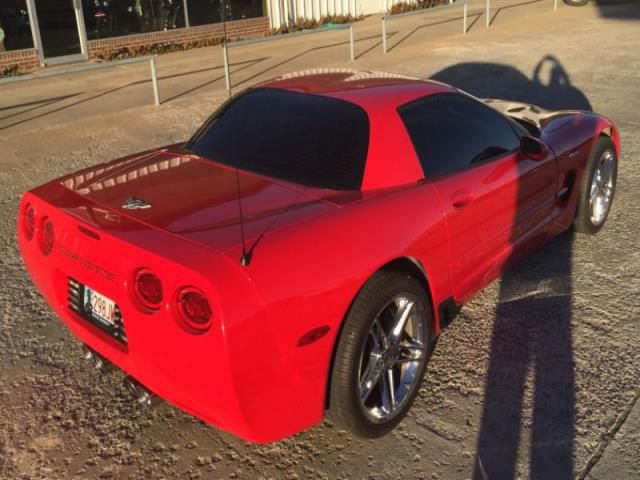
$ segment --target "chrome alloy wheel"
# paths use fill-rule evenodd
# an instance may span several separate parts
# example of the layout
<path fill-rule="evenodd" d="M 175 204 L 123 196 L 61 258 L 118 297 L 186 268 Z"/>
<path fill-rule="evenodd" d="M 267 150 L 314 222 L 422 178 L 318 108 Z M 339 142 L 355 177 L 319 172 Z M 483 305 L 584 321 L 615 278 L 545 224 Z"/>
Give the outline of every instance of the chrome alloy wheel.
<path fill-rule="evenodd" d="M 614 153 L 610 150 L 605 150 L 600 158 L 593 174 L 591 185 L 589 201 L 591 216 L 591 222 L 596 226 L 604 222 L 609 210 L 613 196 L 614 186 L 614 174 L 616 158 Z"/>
<path fill-rule="evenodd" d="M 411 293 L 402 293 L 397 295 L 386 304 L 375 318 L 371 326 L 361 352 L 359 366 L 359 395 L 361 407 L 369 419 L 376 423 L 385 423 L 392 419 L 401 409 L 405 402 L 411 395 L 419 383 L 418 373 L 426 359 L 427 350 L 426 343 L 428 338 L 426 313 L 422 302 Z"/>

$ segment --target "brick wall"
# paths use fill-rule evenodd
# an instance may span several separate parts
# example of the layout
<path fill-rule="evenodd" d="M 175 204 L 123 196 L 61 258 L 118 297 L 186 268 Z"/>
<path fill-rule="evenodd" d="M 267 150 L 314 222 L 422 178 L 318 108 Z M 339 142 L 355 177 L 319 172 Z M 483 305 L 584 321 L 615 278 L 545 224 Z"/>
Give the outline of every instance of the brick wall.
<path fill-rule="evenodd" d="M 89 58 L 92 59 L 108 57 L 110 53 L 126 47 L 135 50 L 136 48 L 160 44 L 170 43 L 183 45 L 209 42 L 222 39 L 224 34 L 222 23 L 220 23 L 156 32 L 97 40 L 88 41 Z M 269 30 L 269 22 L 268 17 L 258 17 L 258 18 L 230 21 L 226 23 L 227 38 L 247 38 L 265 36 Z"/>
<path fill-rule="evenodd" d="M 154 44 L 204 45 L 223 38 L 224 33 L 222 23 L 212 24 L 157 32 L 140 34 L 97 40 L 88 41 L 88 54 L 90 60 L 101 58 L 109 58 L 110 53 L 127 47 L 135 50 L 136 47 L 149 47 Z M 32 72 L 41 68 L 36 48 L 4 52 L 0 52 L 0 77 L 11 74 Z M 269 31 L 269 17 L 254 18 L 226 22 L 227 36 L 232 39 L 265 36 Z"/>
<path fill-rule="evenodd" d="M 39 69 L 40 67 L 37 50 L 32 48 L 33 49 L 27 49 L 4 52 L 0 52 L 0 76 L 21 73 L 27 73 Z"/>

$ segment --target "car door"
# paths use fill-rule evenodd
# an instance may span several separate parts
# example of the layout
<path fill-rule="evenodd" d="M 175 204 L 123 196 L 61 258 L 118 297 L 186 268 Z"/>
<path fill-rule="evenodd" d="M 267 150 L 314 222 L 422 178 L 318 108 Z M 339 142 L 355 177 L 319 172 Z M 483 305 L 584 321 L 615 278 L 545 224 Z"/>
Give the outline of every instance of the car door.
<path fill-rule="evenodd" d="M 514 252 L 544 232 L 549 224 L 556 191 L 557 165 L 552 155 L 536 162 L 520 154 L 520 137 L 526 133 L 501 114 L 472 97 L 455 93 L 447 93 L 425 97 L 400 108 L 399 112 L 411 137 L 426 177 L 434 186 L 439 195 L 449 235 L 451 276 L 456 299 L 462 302 L 496 276 Z"/>

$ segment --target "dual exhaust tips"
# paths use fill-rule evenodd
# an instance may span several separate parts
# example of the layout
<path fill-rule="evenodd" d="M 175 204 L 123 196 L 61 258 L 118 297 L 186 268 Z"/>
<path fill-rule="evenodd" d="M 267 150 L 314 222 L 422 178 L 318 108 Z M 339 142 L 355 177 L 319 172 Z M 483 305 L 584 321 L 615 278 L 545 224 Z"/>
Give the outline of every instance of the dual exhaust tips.
<path fill-rule="evenodd" d="M 123 382 L 126 389 L 134 398 L 138 404 L 145 408 L 152 408 L 162 401 L 155 393 L 148 389 L 134 378 L 130 376 L 126 376 Z M 107 374 L 112 372 L 118 368 L 101 355 L 89 347 L 84 344 L 83 349 L 85 361 L 94 368 L 101 374 Z"/>
<path fill-rule="evenodd" d="M 125 376 L 124 383 L 125 387 L 128 391 L 135 399 L 138 404 L 145 408 L 152 408 L 160 403 L 161 399 L 156 394 L 149 390 L 134 378 L 130 376 Z"/>

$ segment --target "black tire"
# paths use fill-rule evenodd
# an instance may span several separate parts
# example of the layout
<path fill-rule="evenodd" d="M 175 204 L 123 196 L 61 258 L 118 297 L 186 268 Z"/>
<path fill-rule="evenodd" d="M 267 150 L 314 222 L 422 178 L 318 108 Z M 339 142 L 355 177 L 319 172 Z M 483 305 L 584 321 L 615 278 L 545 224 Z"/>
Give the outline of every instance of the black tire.
<path fill-rule="evenodd" d="M 580 233 L 595 234 L 601 230 L 605 223 L 609 213 L 614 197 L 617 180 L 617 166 L 618 162 L 614 145 L 609 137 L 601 136 L 595 143 L 590 153 L 580 186 L 579 196 L 579 200 L 574 221 L 574 230 Z M 597 222 L 593 222 L 590 198 L 593 178 L 604 157 L 608 152 L 613 155 L 613 163 L 611 195 L 608 207 L 601 221 Z"/>
<path fill-rule="evenodd" d="M 588 2 L 590 0 L 564 0 L 564 3 L 570 6 L 585 6 Z"/>
<path fill-rule="evenodd" d="M 433 346 L 433 317 L 431 305 L 423 284 L 411 275 L 395 271 L 380 271 L 369 280 L 357 295 L 350 309 L 338 340 L 331 377 L 328 416 L 337 426 L 347 430 L 362 438 L 376 438 L 389 432 L 405 417 L 419 390 Z M 392 300 L 406 294 L 419 302 L 414 308 L 420 308 L 419 303 L 424 310 L 412 310 L 412 321 L 422 325 L 421 329 L 417 329 L 424 340 L 424 357 L 414 364 L 412 389 L 407 392 L 390 419 L 383 421 L 373 421 L 360 399 L 360 359 L 369 337 L 370 330 L 374 322 L 384 310 L 393 304 Z M 399 383 L 403 373 L 399 373 L 397 378 Z M 372 388 L 383 388 L 376 386 Z"/>

